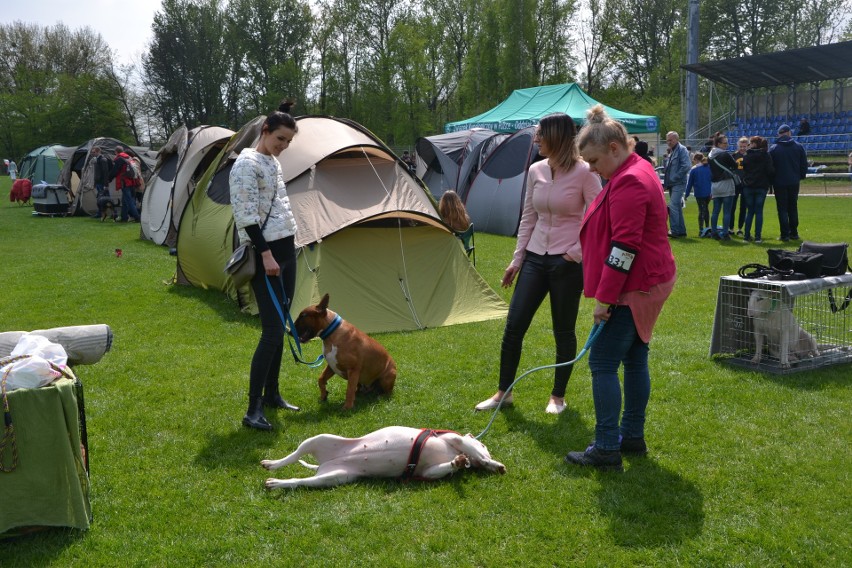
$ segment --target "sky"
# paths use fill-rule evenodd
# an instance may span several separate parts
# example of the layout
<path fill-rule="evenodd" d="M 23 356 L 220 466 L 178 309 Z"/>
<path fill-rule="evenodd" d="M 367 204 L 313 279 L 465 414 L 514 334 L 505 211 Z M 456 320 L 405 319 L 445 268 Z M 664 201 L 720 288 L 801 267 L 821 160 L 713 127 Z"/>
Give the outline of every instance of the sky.
<path fill-rule="evenodd" d="M 61 23 L 73 31 L 87 26 L 100 35 L 111 48 L 119 64 L 137 63 L 151 38 L 151 26 L 155 12 L 161 11 L 161 0 L 87 0 L 83 2 L 70 2 L 66 0 L 14 0 L 4 3 L 0 19 L 5 25 L 18 21 L 45 27 Z"/>

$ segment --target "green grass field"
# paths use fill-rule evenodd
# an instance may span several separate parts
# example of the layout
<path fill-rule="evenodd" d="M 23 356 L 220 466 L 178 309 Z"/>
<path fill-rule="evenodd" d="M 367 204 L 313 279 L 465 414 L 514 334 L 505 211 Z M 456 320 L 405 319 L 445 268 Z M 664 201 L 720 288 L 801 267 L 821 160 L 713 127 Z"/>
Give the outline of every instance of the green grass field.
<path fill-rule="evenodd" d="M 32 209 L 8 202 L 9 178 L 0 178 L 0 274 L 3 284 L 0 311 L 3 331 L 105 323 L 115 332 L 114 346 L 98 364 L 75 368 L 85 387 L 90 452 L 93 523 L 88 532 L 56 528 L 0 543 L 1 566 L 319 566 L 849 566 L 852 519 L 850 472 L 852 369 L 848 365 L 783 377 L 729 367 L 707 357 L 719 278 L 750 262 L 766 263 L 766 249 L 780 246 L 773 201 L 769 199 L 763 245 L 692 238 L 673 241 L 680 280 L 661 317 L 651 347 L 652 392 L 646 433 L 650 451 L 648 458 L 626 458 L 624 474 L 600 473 L 565 465 L 565 452 L 584 448 L 593 437 L 594 415 L 587 362 L 577 364 L 566 395 L 568 409 L 558 417 L 543 413 L 553 379 L 550 371 L 535 373 L 517 385 L 514 407 L 502 412 L 483 441 L 509 471 L 505 476 L 466 472 L 440 482 L 364 481 L 328 490 L 266 491 L 260 459 L 282 457 L 308 436 L 324 432 L 354 437 L 393 424 L 480 433 L 491 415 L 473 413 L 473 405 L 495 391 L 503 321 L 496 321 L 377 336 L 398 361 L 399 381 L 391 399 L 359 399 L 353 412 L 341 411 L 345 382 L 332 379 L 329 403 L 318 402 L 317 371 L 285 362 L 281 378 L 284 396 L 303 407 L 302 413 L 269 412 L 276 431 L 267 434 L 243 428 L 249 361 L 259 334 L 259 323 L 218 292 L 170 285 L 176 262 L 167 249 L 139 239 L 139 225 L 104 223 L 88 218 L 35 218 Z M 802 237 L 821 242 L 850 241 L 850 197 L 808 197 L 800 199 Z M 514 238 L 477 234 L 477 269 L 508 300 L 511 290 L 499 290 L 499 280 L 514 248 Z M 548 309 L 541 308 L 528 335 L 520 371 L 553 361 Z M 577 334 L 584 339 L 591 328 L 591 301 L 582 302 Z M 281 477 L 310 475 L 303 467 L 291 466 L 276 472 Z M 693 199 L 685 210 L 690 234 L 697 232 Z M 307 346 L 308 357 L 319 353 L 316 343 Z"/>

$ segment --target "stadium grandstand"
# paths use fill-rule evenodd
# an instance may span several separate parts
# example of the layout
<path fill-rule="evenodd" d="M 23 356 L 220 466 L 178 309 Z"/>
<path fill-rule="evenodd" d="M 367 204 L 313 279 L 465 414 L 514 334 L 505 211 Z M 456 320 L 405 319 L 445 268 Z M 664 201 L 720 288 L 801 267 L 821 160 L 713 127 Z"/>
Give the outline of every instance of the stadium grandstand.
<path fill-rule="evenodd" d="M 852 150 L 852 84 L 849 79 L 852 75 L 852 41 L 723 60 L 683 65 L 683 69 L 697 74 L 717 85 L 726 87 L 733 94 L 729 110 L 709 124 L 703 132 L 704 139 L 715 131 L 725 131 L 731 141 L 743 136 L 760 135 L 773 142 L 782 123 L 789 125 L 797 141 L 803 144 L 809 156 L 848 155 Z M 806 119 L 809 129 L 800 133 L 801 119 Z"/>

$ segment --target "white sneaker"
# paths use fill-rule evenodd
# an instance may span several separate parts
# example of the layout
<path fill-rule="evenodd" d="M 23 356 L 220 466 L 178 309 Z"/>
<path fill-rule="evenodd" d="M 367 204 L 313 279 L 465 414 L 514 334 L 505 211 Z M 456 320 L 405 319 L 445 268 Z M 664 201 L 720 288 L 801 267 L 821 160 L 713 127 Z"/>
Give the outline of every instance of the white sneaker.
<path fill-rule="evenodd" d="M 497 408 L 500 403 L 500 398 L 491 397 L 483 401 L 476 405 L 475 408 L 476 411 L 484 411 L 493 410 Z M 502 407 L 509 406 L 513 405 L 513 395 L 510 393 L 505 395 L 502 403 Z"/>
<path fill-rule="evenodd" d="M 548 414 L 555 414 L 557 415 L 562 413 L 566 409 L 566 405 L 564 403 L 560 404 L 552 402 L 549 402 L 544 411 Z"/>

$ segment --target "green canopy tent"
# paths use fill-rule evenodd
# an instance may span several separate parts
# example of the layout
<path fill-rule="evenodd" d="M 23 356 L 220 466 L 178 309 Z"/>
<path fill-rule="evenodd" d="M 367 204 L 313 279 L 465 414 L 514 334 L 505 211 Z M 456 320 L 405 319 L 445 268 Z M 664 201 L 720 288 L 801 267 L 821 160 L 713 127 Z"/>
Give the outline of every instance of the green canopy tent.
<path fill-rule="evenodd" d="M 599 103 L 587 94 L 574 82 L 565 84 L 542 86 L 516 90 L 506 99 L 495 107 L 481 114 L 462 121 L 453 122 L 445 124 L 445 132 L 449 133 L 474 128 L 484 128 L 499 132 L 513 133 L 527 127 L 537 124 L 542 117 L 555 112 L 562 112 L 572 117 L 576 124 L 581 125 L 585 123 L 586 110 Z M 613 118 L 624 124 L 630 134 L 635 134 L 657 132 L 659 122 L 656 116 L 641 115 L 624 112 L 604 105 L 607 113 Z"/>

